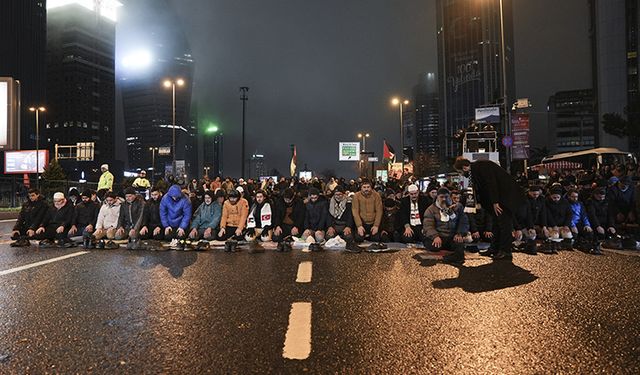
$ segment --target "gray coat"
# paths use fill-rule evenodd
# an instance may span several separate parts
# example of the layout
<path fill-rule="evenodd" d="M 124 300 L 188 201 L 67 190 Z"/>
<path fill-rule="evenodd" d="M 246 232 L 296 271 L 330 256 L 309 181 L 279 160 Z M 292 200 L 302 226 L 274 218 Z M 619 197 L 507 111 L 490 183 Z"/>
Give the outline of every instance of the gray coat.
<path fill-rule="evenodd" d="M 453 211 L 456 217 L 446 222 L 441 220 L 440 207 L 439 209 L 435 203 L 428 207 L 424 214 L 423 225 L 423 232 L 427 238 L 434 238 L 439 235 L 442 238 L 447 238 L 452 237 L 456 234 L 465 235 L 469 230 L 469 223 L 467 215 L 464 212 L 464 207 L 459 203 L 453 207 Z"/>

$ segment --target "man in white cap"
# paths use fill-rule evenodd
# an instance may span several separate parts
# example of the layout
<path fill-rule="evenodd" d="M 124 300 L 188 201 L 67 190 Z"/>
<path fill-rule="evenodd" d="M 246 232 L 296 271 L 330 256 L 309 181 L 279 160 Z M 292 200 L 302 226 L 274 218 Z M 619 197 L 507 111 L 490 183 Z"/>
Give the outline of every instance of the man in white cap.
<path fill-rule="evenodd" d="M 108 164 L 103 164 L 101 167 L 102 174 L 100 177 L 97 189 L 98 197 L 102 200 L 106 192 L 112 191 L 113 185 L 114 176 L 109 172 L 109 168 Z"/>
<path fill-rule="evenodd" d="M 62 247 L 70 247 L 74 245 L 68 237 L 68 233 L 71 227 L 74 213 L 74 208 L 70 201 L 66 200 L 64 193 L 60 192 L 56 192 L 53 197 L 53 206 L 50 207 L 41 225 L 36 231 L 36 238 L 41 240 L 40 247 L 50 247 L 54 245 L 53 241 L 55 240 L 55 245 Z"/>
<path fill-rule="evenodd" d="M 423 241 L 423 226 L 424 214 L 426 210 L 430 205 L 427 197 L 420 194 L 418 187 L 414 184 L 410 184 L 407 188 L 408 196 L 401 199 L 398 213 L 396 216 L 396 227 L 399 232 L 402 233 L 401 240 L 404 243 L 415 243 Z"/>

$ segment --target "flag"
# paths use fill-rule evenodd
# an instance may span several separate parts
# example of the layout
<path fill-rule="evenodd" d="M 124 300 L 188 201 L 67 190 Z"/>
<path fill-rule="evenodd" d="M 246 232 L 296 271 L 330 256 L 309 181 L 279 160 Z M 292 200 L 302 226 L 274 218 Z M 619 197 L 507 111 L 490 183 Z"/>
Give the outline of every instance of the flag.
<path fill-rule="evenodd" d="M 290 171 L 291 177 L 294 177 L 296 173 L 297 161 L 297 157 L 296 146 L 293 146 L 293 153 L 292 158 L 290 164 Z"/>
<path fill-rule="evenodd" d="M 392 146 L 385 141 L 387 140 L 384 140 L 383 149 L 383 157 L 384 159 L 393 160 L 395 163 L 395 152 Z"/>

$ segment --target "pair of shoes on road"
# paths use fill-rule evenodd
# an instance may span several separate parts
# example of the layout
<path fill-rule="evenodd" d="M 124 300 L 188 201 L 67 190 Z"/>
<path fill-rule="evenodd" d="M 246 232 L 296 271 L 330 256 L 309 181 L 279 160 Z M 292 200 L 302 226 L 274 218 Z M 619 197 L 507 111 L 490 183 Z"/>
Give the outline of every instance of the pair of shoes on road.
<path fill-rule="evenodd" d="M 227 252 L 236 252 L 238 249 L 238 241 L 236 240 L 228 240 L 226 241 L 225 242 L 225 246 L 224 251 Z"/>
<path fill-rule="evenodd" d="M 44 239 L 39 242 L 38 245 L 39 248 L 51 248 L 55 247 L 55 245 L 54 241 L 48 239 Z"/>
<path fill-rule="evenodd" d="M 83 239 L 83 243 L 82 247 L 85 249 L 92 249 L 96 248 L 96 241 L 94 238 L 90 237 L 84 237 Z"/>
<path fill-rule="evenodd" d="M 377 253 L 384 252 L 389 252 L 388 246 L 386 244 L 379 242 L 381 243 L 373 243 L 368 247 L 364 250 L 367 252 Z"/>
<path fill-rule="evenodd" d="M 292 243 L 289 241 L 282 241 L 277 243 L 276 251 L 281 252 L 291 252 L 292 250 Z"/>
<path fill-rule="evenodd" d="M 140 240 L 137 238 L 129 238 L 127 245 L 127 249 L 130 250 L 138 250 L 140 246 Z"/>
<path fill-rule="evenodd" d="M 512 261 L 512 254 L 508 252 L 502 251 L 498 251 L 492 255 L 491 258 L 495 261 Z"/>
<path fill-rule="evenodd" d="M 345 252 L 354 253 L 360 253 L 363 251 L 363 247 L 359 246 L 355 241 L 348 241 L 345 247 Z"/>
<path fill-rule="evenodd" d="M 108 240 L 104 245 L 104 249 L 112 250 L 121 248 L 120 247 L 120 245 L 116 243 L 112 240 Z"/>
<path fill-rule="evenodd" d="M 324 251 L 324 247 L 320 244 L 315 242 L 309 244 L 309 250 L 312 252 L 319 252 Z"/>
<path fill-rule="evenodd" d="M 10 247 L 28 247 L 31 245 L 30 241 L 26 238 L 20 238 L 10 244 Z"/>
<path fill-rule="evenodd" d="M 194 250 L 199 251 L 206 251 L 210 249 L 210 245 L 209 241 L 204 240 L 200 240 L 196 245 L 194 249 Z"/>

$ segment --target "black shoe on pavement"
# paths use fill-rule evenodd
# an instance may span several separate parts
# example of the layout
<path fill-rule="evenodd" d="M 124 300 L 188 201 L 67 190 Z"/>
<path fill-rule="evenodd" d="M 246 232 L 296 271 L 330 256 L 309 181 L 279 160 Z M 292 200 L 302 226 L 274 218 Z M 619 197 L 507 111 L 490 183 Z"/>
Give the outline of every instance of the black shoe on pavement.
<path fill-rule="evenodd" d="M 109 249 L 111 250 L 115 249 L 119 249 L 120 246 L 113 241 L 111 240 L 109 240 L 104 246 L 105 249 Z"/>
<path fill-rule="evenodd" d="M 48 239 L 43 239 L 45 240 L 41 240 L 38 245 L 39 248 L 51 248 L 55 246 L 55 243 L 52 241 Z"/>
<path fill-rule="evenodd" d="M 279 252 L 288 252 L 292 251 L 292 246 L 291 242 L 287 241 L 280 241 L 282 242 L 278 242 L 276 250 Z"/>
<path fill-rule="evenodd" d="M 29 240 L 25 238 L 21 238 L 10 244 L 11 247 L 28 247 L 31 245 Z"/>
<path fill-rule="evenodd" d="M 382 243 L 373 243 L 367 248 L 370 250 L 384 250 L 388 248 L 386 244 Z"/>
<path fill-rule="evenodd" d="M 355 253 L 361 253 L 363 249 L 361 248 L 363 247 L 358 246 L 356 242 L 352 241 L 351 241 L 346 244 L 345 249 L 346 252 Z"/>
<path fill-rule="evenodd" d="M 105 241 L 103 240 L 99 240 L 96 245 L 96 248 L 99 249 L 105 249 Z"/>
<path fill-rule="evenodd" d="M 316 243 L 311 243 L 309 246 L 309 250 L 312 252 L 320 252 L 324 250 L 324 249 L 320 244 Z"/>
<path fill-rule="evenodd" d="M 537 255 L 537 246 L 535 241 L 530 241 L 525 244 L 523 251 L 525 254 L 532 255 Z"/>
<path fill-rule="evenodd" d="M 235 252 L 238 246 L 238 241 L 234 240 L 227 240 L 225 243 L 225 252 Z"/>

